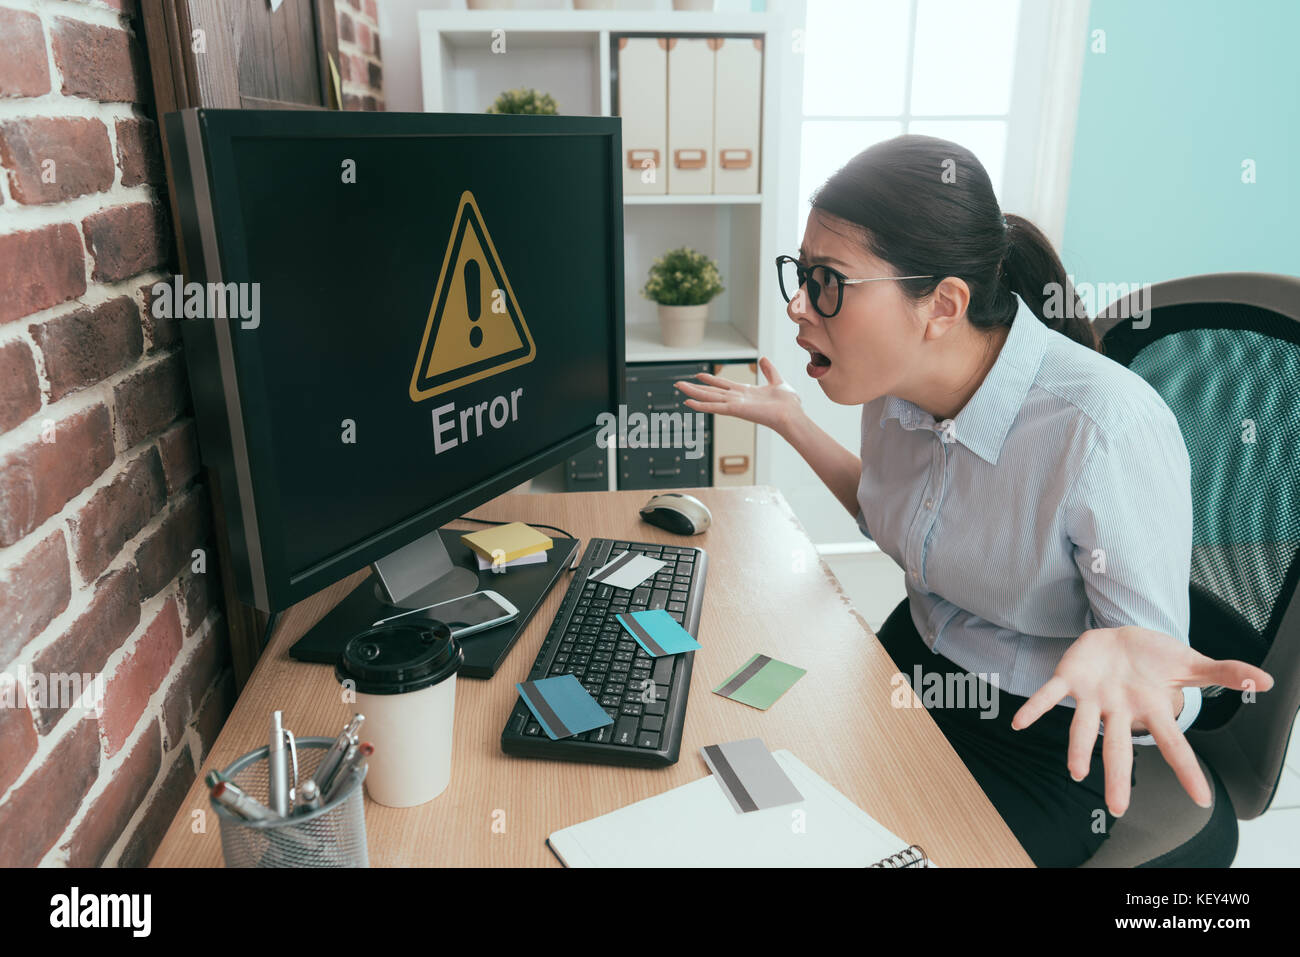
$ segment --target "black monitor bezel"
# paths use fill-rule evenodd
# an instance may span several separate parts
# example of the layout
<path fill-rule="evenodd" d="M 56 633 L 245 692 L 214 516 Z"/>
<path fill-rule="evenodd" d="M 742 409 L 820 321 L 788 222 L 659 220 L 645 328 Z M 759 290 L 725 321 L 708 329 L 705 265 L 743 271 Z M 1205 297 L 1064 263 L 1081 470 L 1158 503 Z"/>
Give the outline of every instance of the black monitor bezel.
<path fill-rule="evenodd" d="M 266 611 L 281 611 L 594 444 L 599 427 L 594 423 L 452 497 L 434 502 L 417 514 L 296 572 L 287 567 L 277 504 L 280 498 L 268 422 L 255 411 L 267 406 L 262 359 L 255 334 L 241 334 L 238 318 L 180 321 L 204 464 L 215 472 L 237 593 L 242 601 Z M 164 117 L 177 204 L 184 281 L 224 281 L 225 274 L 251 276 L 235 179 L 233 140 L 252 137 L 285 138 L 431 136 L 595 136 L 605 140 L 609 164 L 611 273 L 609 314 L 612 322 L 609 390 L 611 412 L 625 402 L 623 215 L 620 119 L 613 117 L 544 116 L 272 110 L 189 109 Z M 229 394 L 233 375 L 236 395 Z"/>

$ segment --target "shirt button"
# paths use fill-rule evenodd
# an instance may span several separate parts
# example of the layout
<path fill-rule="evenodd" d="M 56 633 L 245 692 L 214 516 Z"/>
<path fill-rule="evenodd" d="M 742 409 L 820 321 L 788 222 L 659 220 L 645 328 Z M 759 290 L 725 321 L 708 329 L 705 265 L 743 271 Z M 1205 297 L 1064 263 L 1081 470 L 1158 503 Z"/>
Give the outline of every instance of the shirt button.
<path fill-rule="evenodd" d="M 933 505 L 933 500 L 927 498 L 924 502 L 924 507 L 928 510 L 932 509 Z"/>
<path fill-rule="evenodd" d="M 918 571 L 914 567 L 909 571 L 914 579 L 919 579 Z"/>

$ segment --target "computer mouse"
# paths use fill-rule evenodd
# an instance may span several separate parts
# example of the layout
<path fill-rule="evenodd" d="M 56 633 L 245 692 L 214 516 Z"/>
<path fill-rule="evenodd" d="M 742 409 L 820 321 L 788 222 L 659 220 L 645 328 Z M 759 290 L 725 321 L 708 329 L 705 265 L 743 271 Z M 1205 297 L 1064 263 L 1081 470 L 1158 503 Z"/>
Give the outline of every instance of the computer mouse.
<path fill-rule="evenodd" d="M 707 530 L 711 523 L 711 514 L 707 507 L 698 499 L 690 495 L 679 493 L 663 493 L 653 497 L 640 511 L 641 518 L 648 523 L 662 528 L 675 534 L 686 535 L 699 534 Z"/>

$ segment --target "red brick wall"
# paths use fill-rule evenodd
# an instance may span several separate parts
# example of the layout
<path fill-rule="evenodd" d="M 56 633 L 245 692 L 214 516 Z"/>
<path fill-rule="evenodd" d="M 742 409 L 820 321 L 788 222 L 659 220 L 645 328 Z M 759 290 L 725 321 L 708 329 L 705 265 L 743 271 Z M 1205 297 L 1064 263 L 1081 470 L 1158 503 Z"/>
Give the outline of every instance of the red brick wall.
<path fill-rule="evenodd" d="M 152 317 L 148 292 L 157 281 L 170 281 L 176 258 L 145 47 L 134 0 L 0 0 L 0 865 L 144 865 L 149 861 L 233 705 L 234 690 L 207 489 L 203 482 L 179 331 L 173 321 Z M 346 109 L 383 109 L 376 0 L 337 0 Z M 89 712 L 35 702 L 17 679 L 71 673 L 101 676 L 104 694 Z"/>
<path fill-rule="evenodd" d="M 232 705 L 233 691 L 206 487 L 202 484 L 183 356 L 174 324 L 151 318 L 145 302 L 152 283 L 169 278 L 175 257 L 143 35 L 130 1 L 41 3 L 0 0 L 0 670 L 17 707 L 0 706 L 0 865 L 141 865 L 147 863 Z M 17 675 L 102 674 L 103 700 L 87 712 L 33 703 L 15 687 Z M 204 550 L 206 570 L 194 567 L 195 549 Z"/>
<path fill-rule="evenodd" d="M 345 109 L 383 110 L 384 106 L 380 40 L 379 36 L 377 0 L 335 0 L 338 25 L 339 47 L 339 67 Z"/>

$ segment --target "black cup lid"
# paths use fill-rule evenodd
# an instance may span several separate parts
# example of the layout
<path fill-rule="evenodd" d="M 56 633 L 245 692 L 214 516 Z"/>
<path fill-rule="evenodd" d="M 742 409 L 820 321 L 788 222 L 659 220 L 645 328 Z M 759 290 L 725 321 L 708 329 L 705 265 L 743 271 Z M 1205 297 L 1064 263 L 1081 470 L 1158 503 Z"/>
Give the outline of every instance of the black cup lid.
<path fill-rule="evenodd" d="M 456 672 L 463 662 L 463 651 L 452 636 L 448 625 L 436 620 L 424 619 L 415 623 L 391 623 L 374 627 L 356 635 L 347 642 L 336 665 L 336 677 L 340 682 L 352 680 L 356 691 L 367 694 L 397 694 L 419 690 L 442 681 Z"/>

